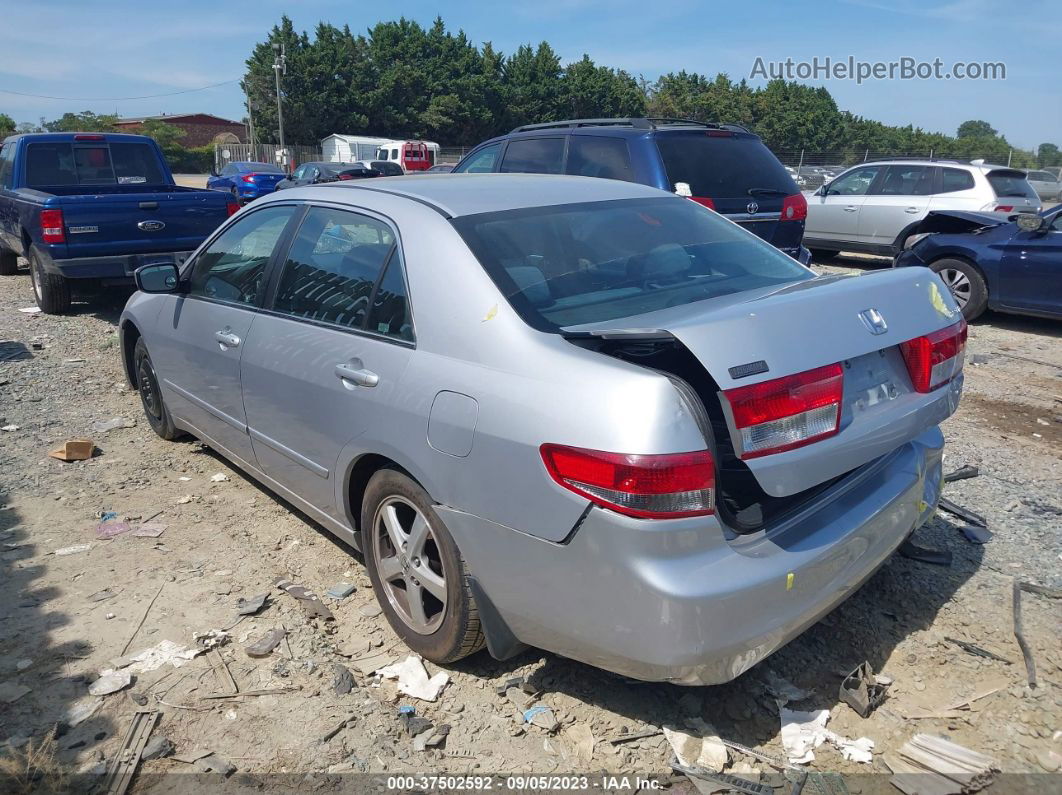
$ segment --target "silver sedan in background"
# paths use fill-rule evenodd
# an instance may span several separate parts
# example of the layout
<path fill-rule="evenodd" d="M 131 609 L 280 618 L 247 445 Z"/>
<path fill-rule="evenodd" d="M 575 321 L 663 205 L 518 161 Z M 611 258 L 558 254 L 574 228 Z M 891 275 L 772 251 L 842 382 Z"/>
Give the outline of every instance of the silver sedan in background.
<path fill-rule="evenodd" d="M 863 583 L 934 510 L 939 494 L 943 437 L 937 425 L 955 410 L 961 391 L 965 325 L 947 289 L 929 269 L 899 269 L 850 278 L 819 276 L 739 227 L 694 202 L 634 183 L 578 177 L 512 174 L 411 176 L 293 189 L 262 199 L 235 215 L 182 266 L 146 265 L 120 321 L 123 361 L 152 428 L 166 440 L 191 433 L 363 553 L 373 587 L 389 622 L 412 650 L 442 664 L 486 647 L 499 659 L 532 645 L 636 678 L 691 684 L 719 683 L 736 677 L 822 617 Z"/>

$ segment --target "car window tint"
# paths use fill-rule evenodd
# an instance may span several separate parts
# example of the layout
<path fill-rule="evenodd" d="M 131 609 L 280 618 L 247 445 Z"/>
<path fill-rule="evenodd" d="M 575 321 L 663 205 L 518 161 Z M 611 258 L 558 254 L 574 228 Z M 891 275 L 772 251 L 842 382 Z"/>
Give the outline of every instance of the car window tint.
<path fill-rule="evenodd" d="M 232 164 L 228 164 L 220 172 L 219 176 L 229 176 L 237 173 L 236 167 Z"/>
<path fill-rule="evenodd" d="M 1050 230 L 1053 232 L 1062 232 L 1062 212 L 1060 212 L 1055 215 L 1053 222 L 1051 223 Z"/>
<path fill-rule="evenodd" d="M 1029 183 L 1023 172 L 998 170 L 988 173 L 987 178 L 997 197 L 1002 198 L 1008 197 L 1015 198 L 1027 198 L 1034 202 L 1039 202 L 1039 198 Z"/>
<path fill-rule="evenodd" d="M 110 152 L 115 178 L 118 184 L 147 184 L 160 185 L 166 182 L 154 148 L 148 144 L 115 142 L 110 144 Z"/>
<path fill-rule="evenodd" d="M 255 304 L 268 262 L 285 227 L 295 210 L 292 206 L 266 208 L 249 214 L 234 222 L 195 259 L 190 282 L 190 294 L 239 304 Z"/>
<path fill-rule="evenodd" d="M 763 190 L 783 196 L 799 193 L 798 188 L 782 164 L 757 137 L 744 135 L 721 136 L 707 136 L 702 132 L 667 132 L 654 135 L 667 174 L 669 190 L 675 191 L 677 182 L 688 185 L 692 196 L 710 198 L 742 198 L 747 201 L 751 190 Z"/>
<path fill-rule="evenodd" d="M 287 256 L 273 308 L 278 312 L 354 328 L 363 328 L 374 285 L 395 242 L 391 228 L 380 221 L 355 213 L 327 208 L 315 207 L 310 209 L 302 223 Z"/>
<path fill-rule="evenodd" d="M 973 189 L 975 186 L 973 175 L 964 170 L 944 167 L 943 171 L 941 192 L 952 192 Z"/>
<path fill-rule="evenodd" d="M 497 143 L 484 147 L 474 154 L 458 168 L 454 172 L 467 173 L 488 173 L 494 171 L 498 155 L 501 149 L 501 144 Z"/>
<path fill-rule="evenodd" d="M 828 195 L 853 196 L 866 195 L 878 172 L 880 167 L 873 166 L 859 168 L 845 174 L 829 184 Z"/>
<path fill-rule="evenodd" d="M 387 266 L 384 275 L 376 292 L 367 325 L 368 330 L 409 341 L 413 341 L 413 330 L 408 301 L 408 296 L 400 252 L 396 249 Z"/>
<path fill-rule="evenodd" d="M 569 151 L 567 167 L 567 174 L 633 181 L 629 152 L 626 141 L 621 138 L 590 136 L 572 136 L 569 143 Z"/>
<path fill-rule="evenodd" d="M 511 140 L 506 150 L 500 169 L 504 173 L 533 173 L 562 174 L 564 151 L 564 138 L 555 137 Z"/>
<path fill-rule="evenodd" d="M 13 185 L 13 169 L 15 148 L 15 144 L 8 144 L 0 147 L 0 185 L 4 188 L 11 188 Z"/>
<path fill-rule="evenodd" d="M 887 167 L 882 181 L 874 191 L 874 195 L 891 195 L 902 196 L 931 195 L 933 188 L 933 169 L 929 167 L 909 165 L 892 165 Z"/>

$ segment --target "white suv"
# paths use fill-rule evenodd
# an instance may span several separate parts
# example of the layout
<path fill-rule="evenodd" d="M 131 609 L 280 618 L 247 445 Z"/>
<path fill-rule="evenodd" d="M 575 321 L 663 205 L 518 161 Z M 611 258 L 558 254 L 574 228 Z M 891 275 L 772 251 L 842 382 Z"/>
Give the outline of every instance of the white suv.
<path fill-rule="evenodd" d="M 954 161 L 900 160 L 865 163 L 847 170 L 808 197 L 808 212 L 803 243 L 819 257 L 831 256 L 842 250 L 890 256 L 900 252 L 915 228 L 930 211 L 938 210 L 1006 213 L 1037 212 L 1041 209 L 1040 199 L 1022 171 L 977 161 L 967 164 Z"/>

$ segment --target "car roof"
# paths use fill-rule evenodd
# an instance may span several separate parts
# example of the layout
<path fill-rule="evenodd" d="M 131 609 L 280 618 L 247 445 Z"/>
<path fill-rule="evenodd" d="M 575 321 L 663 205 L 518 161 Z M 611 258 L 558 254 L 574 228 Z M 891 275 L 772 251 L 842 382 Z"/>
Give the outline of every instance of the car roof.
<path fill-rule="evenodd" d="M 564 175 L 522 174 L 439 174 L 428 176 L 409 174 L 400 179 L 396 177 L 355 184 L 342 182 L 319 186 L 320 191 L 355 190 L 372 190 L 408 198 L 414 201 L 431 205 L 450 218 L 489 212 L 587 202 L 640 198 L 658 198 L 673 195 L 659 189 L 624 181 Z M 336 197 L 326 194 L 319 197 L 331 199 Z"/>

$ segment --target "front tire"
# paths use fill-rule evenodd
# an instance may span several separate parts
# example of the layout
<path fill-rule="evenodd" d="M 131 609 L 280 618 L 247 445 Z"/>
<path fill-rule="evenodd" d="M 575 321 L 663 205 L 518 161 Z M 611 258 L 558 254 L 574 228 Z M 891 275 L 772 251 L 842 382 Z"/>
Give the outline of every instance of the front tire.
<path fill-rule="evenodd" d="M 405 474 L 394 469 L 383 469 L 372 475 L 365 492 L 360 525 L 365 562 L 376 597 L 390 625 L 412 651 L 437 664 L 451 663 L 478 651 L 485 642 L 471 589 L 468 570 L 452 537 L 433 507 L 433 503 L 425 490 Z"/>
<path fill-rule="evenodd" d="M 939 275 L 955 299 L 965 319 L 969 322 L 980 316 L 987 308 L 988 294 L 987 285 L 980 271 L 973 265 L 963 260 L 944 258 L 931 263 L 930 268 Z"/>
<path fill-rule="evenodd" d="M 17 272 L 17 263 L 18 257 L 15 251 L 0 250 L 0 275 L 15 275 Z"/>
<path fill-rule="evenodd" d="M 62 275 L 49 273 L 45 270 L 39 256 L 35 252 L 31 251 L 28 256 L 30 268 L 32 285 L 36 302 L 39 308 L 47 314 L 64 314 L 69 311 L 71 303 L 71 292 L 69 280 Z"/>
<path fill-rule="evenodd" d="M 134 373 L 136 377 L 136 386 L 140 396 L 145 415 L 150 425 L 157 435 L 168 441 L 176 440 L 183 435 L 176 427 L 165 404 L 145 342 L 142 337 L 137 340 L 134 350 Z"/>

